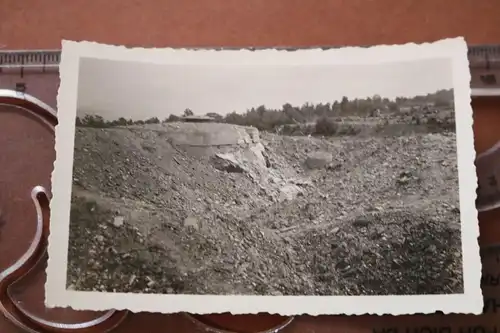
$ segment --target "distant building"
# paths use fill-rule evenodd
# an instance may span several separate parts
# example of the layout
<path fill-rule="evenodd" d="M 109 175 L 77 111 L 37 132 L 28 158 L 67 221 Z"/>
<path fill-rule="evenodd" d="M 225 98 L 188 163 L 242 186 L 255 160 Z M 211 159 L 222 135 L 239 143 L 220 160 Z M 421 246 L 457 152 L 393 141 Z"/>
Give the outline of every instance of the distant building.
<path fill-rule="evenodd" d="M 180 117 L 180 121 L 185 122 L 196 122 L 200 123 L 215 122 L 215 118 L 207 116 L 196 116 L 192 115 L 194 116 L 186 116 Z"/>

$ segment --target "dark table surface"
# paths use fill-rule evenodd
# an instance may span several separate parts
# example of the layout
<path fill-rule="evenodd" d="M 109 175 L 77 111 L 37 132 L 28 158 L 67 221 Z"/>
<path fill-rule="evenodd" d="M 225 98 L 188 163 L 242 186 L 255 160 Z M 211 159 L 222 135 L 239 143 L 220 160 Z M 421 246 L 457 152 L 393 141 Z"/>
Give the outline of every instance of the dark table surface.
<path fill-rule="evenodd" d="M 269 46 L 360 45 L 431 41 L 447 37 L 464 36 L 469 44 L 487 44 L 500 43 L 500 26 L 497 22 L 500 11 L 500 2 L 496 0 L 420 0 L 379 0 L 375 1 L 357 0 L 344 1 L 338 0 L 275 0 L 226 1 L 222 0 L 148 1 L 128 1 L 126 5 L 120 0 L 95 1 L 91 2 L 81 0 L 65 1 L 22 2 L 14 0 L 3 0 L 0 9 L 0 49 L 58 49 L 61 39 L 98 41 L 104 43 L 141 46 Z M 5 267 L 25 251 L 34 232 L 35 213 L 28 194 L 34 183 L 50 187 L 50 174 L 54 157 L 52 132 L 29 117 L 0 111 L 0 180 L 2 184 L 0 202 L 4 217 L 9 222 L 0 235 L 0 268 Z M 284 332 L 290 333 L 372 332 L 374 327 L 405 327 L 410 325 L 431 326 L 471 326 L 483 324 L 493 326 L 500 318 L 493 314 L 479 317 L 455 316 L 397 317 L 298 317 Z M 473 100 L 476 148 L 479 153 L 500 140 L 500 98 L 482 98 Z M 184 315 L 133 314 L 117 329 L 117 333 L 144 331 L 157 332 L 201 332 Z M 500 212 L 480 213 L 481 244 L 500 242 Z M 35 309 L 39 306 L 44 274 L 39 274 L 28 281 L 20 297 Z M 220 317 L 226 327 L 261 326 L 273 318 L 263 317 Z M 0 332 L 17 332 L 12 326 L 0 317 Z M 496 269 L 493 261 L 487 264 Z"/>

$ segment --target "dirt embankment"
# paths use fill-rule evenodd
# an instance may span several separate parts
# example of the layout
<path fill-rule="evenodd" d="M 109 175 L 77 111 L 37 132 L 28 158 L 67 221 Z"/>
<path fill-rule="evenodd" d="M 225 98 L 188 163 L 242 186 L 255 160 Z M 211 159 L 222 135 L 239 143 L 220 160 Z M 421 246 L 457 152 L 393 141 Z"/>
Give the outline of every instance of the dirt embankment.
<path fill-rule="evenodd" d="M 226 124 L 174 124 L 105 129 L 76 128 L 73 198 L 68 266 L 68 287 L 72 289 L 135 292 L 215 294 L 328 295 L 456 293 L 463 291 L 455 133 L 415 134 L 397 137 L 321 138 L 290 137 L 259 133 L 252 129 Z M 218 126 L 214 132 L 209 126 Z"/>

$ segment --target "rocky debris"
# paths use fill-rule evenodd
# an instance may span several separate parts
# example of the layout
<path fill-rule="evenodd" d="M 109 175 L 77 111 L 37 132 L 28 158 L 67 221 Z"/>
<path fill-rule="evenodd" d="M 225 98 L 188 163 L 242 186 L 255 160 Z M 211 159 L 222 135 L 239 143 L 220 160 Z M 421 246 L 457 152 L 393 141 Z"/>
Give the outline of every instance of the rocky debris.
<path fill-rule="evenodd" d="M 184 219 L 184 227 L 190 227 L 195 229 L 196 230 L 200 229 L 199 228 L 198 221 L 196 217 L 192 216 L 188 216 L 188 217 Z"/>
<path fill-rule="evenodd" d="M 215 168 L 222 171 L 231 172 L 241 173 L 245 172 L 245 170 L 236 160 L 232 154 L 216 154 L 213 159 L 214 163 L 213 164 Z"/>
<path fill-rule="evenodd" d="M 302 193 L 302 189 L 296 185 L 292 184 L 287 184 L 280 189 L 279 200 L 280 201 L 292 201 L 298 195 Z"/>
<path fill-rule="evenodd" d="M 283 137 L 237 127 L 228 133 L 237 133 L 246 139 L 233 141 L 235 145 L 198 147 L 176 144 L 175 133 L 183 133 L 181 124 L 169 124 L 169 130 L 178 126 L 177 132 L 165 134 L 160 126 L 104 129 L 76 128 L 73 189 L 68 264 L 68 285 L 77 290 L 99 290 L 129 292 L 217 294 L 328 295 L 458 293 L 463 291 L 455 135 L 426 133 L 395 137 L 351 137 L 331 138 Z M 335 161 L 327 156 L 319 160 L 324 166 L 311 172 L 304 162 L 316 152 L 335 155 Z M 221 162 L 240 166 L 243 172 L 221 171 L 213 162 L 217 154 Z M 120 227 L 115 227 L 115 217 L 122 217 Z M 197 124 L 187 123 L 190 131 L 195 131 Z M 197 143 L 205 136 L 198 132 Z M 182 136 L 184 144 L 190 138 Z M 342 167 L 327 167 L 339 163 Z"/>
<path fill-rule="evenodd" d="M 448 211 L 444 214 L 437 214 L 432 210 L 425 209 L 417 215 L 413 212 L 406 212 L 402 210 L 378 213 L 369 216 L 355 217 L 353 223 L 344 225 L 334 232 L 313 230 L 300 235 L 302 242 L 294 242 L 309 260 L 320 294 L 326 293 L 328 289 L 327 281 L 339 287 L 338 294 L 384 295 L 388 289 L 394 294 L 405 294 L 411 288 L 415 294 L 444 294 L 463 288 L 461 277 L 457 276 L 457 272 L 461 271 L 460 224 L 455 222 L 459 218 L 456 212 Z M 317 244 L 329 243 L 331 251 L 321 253 L 314 250 Z M 330 262 L 330 266 L 325 267 L 324 262 Z M 444 284 L 435 282 L 448 281 Z M 317 283 L 324 280 L 325 284 Z"/>
<path fill-rule="evenodd" d="M 397 183 L 400 185 L 406 185 L 413 181 L 418 181 L 419 179 L 420 178 L 411 172 L 407 171 L 402 171 L 404 172 L 401 172 L 397 180 Z"/>
<path fill-rule="evenodd" d="M 120 216 L 115 216 L 117 217 L 114 217 L 113 221 L 113 225 L 116 227 L 121 227 L 124 223 L 124 217 Z"/>
<path fill-rule="evenodd" d="M 308 155 L 305 162 L 306 166 L 310 169 L 318 169 L 326 167 L 328 164 L 332 162 L 333 157 L 331 153 L 325 152 L 315 152 L 308 154 Z"/>

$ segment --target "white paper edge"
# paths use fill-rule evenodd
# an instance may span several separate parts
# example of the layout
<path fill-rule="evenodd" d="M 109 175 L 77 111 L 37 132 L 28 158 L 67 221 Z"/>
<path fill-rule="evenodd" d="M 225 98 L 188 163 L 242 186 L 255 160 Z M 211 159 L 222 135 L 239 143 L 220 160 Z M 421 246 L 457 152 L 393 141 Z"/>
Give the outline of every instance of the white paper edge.
<path fill-rule="evenodd" d="M 500 96 L 500 88 L 472 88 L 471 91 L 471 96 L 476 97 L 489 97 Z"/>
<path fill-rule="evenodd" d="M 51 224 L 48 249 L 49 256 L 45 289 L 45 306 L 50 307 L 71 307 L 76 310 L 88 310 L 127 309 L 133 312 L 143 311 L 168 313 L 187 312 L 202 314 L 228 312 L 235 314 L 248 314 L 264 312 L 286 315 L 307 314 L 311 315 L 332 314 L 358 315 L 365 314 L 391 314 L 395 315 L 436 312 L 481 314 L 483 307 L 483 298 L 480 286 L 481 268 L 478 241 L 479 231 L 477 213 L 475 205 L 477 180 L 474 162 L 476 156 L 473 139 L 470 76 L 466 42 L 462 36 L 425 44 L 383 45 L 367 48 L 350 47 L 329 50 L 313 49 L 293 51 L 277 50 L 224 50 L 148 49 L 106 45 L 90 42 L 63 41 L 60 68 L 61 83 L 57 97 L 59 124 L 56 128 L 56 159 L 52 176 Z M 464 294 L 445 295 L 391 296 L 244 296 L 136 294 L 74 291 L 66 290 L 66 278 L 73 156 L 79 61 L 80 57 L 135 61 L 164 64 L 256 64 L 272 66 L 278 64 L 371 64 L 439 58 L 449 58 L 452 62 L 456 114 L 459 178 L 459 187 L 464 275 Z"/>

